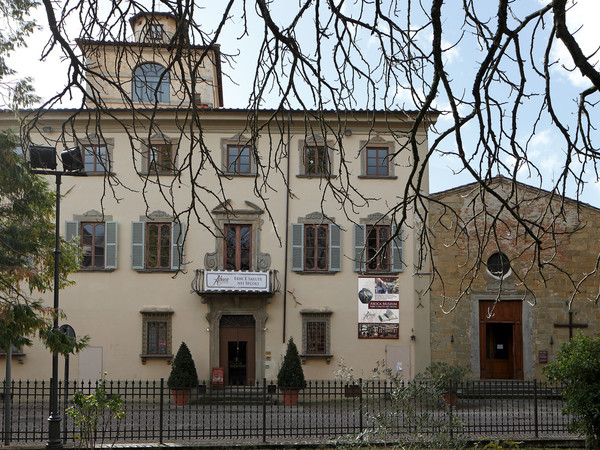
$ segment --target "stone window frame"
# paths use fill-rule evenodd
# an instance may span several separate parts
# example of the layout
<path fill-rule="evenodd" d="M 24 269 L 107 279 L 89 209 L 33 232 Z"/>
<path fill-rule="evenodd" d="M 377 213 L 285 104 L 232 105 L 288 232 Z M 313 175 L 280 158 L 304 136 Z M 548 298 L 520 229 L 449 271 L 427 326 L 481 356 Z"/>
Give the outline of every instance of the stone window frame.
<path fill-rule="evenodd" d="M 172 352 L 172 346 L 173 342 L 172 333 L 173 328 L 172 323 L 172 317 L 174 313 L 173 308 L 166 306 L 159 306 L 155 307 L 150 306 L 142 308 L 139 312 L 142 316 L 142 337 L 140 357 L 142 361 L 142 364 L 146 364 L 147 359 L 166 359 L 169 365 L 174 356 Z M 167 326 L 167 341 L 165 354 L 149 354 L 147 345 L 148 339 L 148 322 L 165 322 Z"/>
<path fill-rule="evenodd" d="M 23 350 L 23 348 L 19 348 L 13 345 L 11 345 L 12 349 L 11 354 L 11 358 L 16 358 L 20 365 L 24 363 L 24 358 L 26 354 Z M 7 359 L 7 354 L 4 350 L 0 350 L 0 359 L 3 358 Z"/>
<path fill-rule="evenodd" d="M 138 221 L 132 221 L 131 258 L 131 268 L 139 272 L 176 272 L 185 268 L 185 255 L 184 246 L 186 230 L 184 221 L 177 222 L 174 217 L 163 211 L 157 210 L 145 216 L 140 216 Z M 170 246 L 172 250 L 170 257 L 171 268 L 148 268 L 146 263 L 147 259 L 147 225 L 150 223 L 171 223 L 171 233 Z M 143 251 L 143 256 L 139 253 Z M 140 251 L 139 247 L 143 247 Z"/>
<path fill-rule="evenodd" d="M 329 364 L 333 355 L 331 351 L 331 317 L 333 312 L 329 309 L 304 309 L 300 311 L 302 318 L 302 353 L 299 355 L 303 364 L 310 358 L 321 358 L 326 360 L 327 364 Z M 308 325 L 311 323 L 323 323 L 326 325 L 325 336 L 325 353 L 308 353 Z"/>
<path fill-rule="evenodd" d="M 158 177 L 167 176 L 176 176 L 178 172 L 177 167 L 178 152 L 176 151 L 177 141 L 169 136 L 158 133 L 153 135 L 147 140 L 144 142 L 143 147 L 140 153 L 141 155 L 141 169 L 138 174 L 145 176 L 154 176 Z M 150 170 L 150 154 L 152 146 L 170 146 L 171 170 Z"/>
<path fill-rule="evenodd" d="M 114 174 L 113 167 L 113 157 L 115 145 L 115 139 L 98 136 L 97 134 L 92 134 L 83 139 L 77 141 L 79 147 L 81 148 L 82 158 L 85 164 L 85 157 L 86 147 L 101 147 L 106 148 L 107 166 L 105 170 L 95 171 L 84 171 L 89 176 L 103 176 L 106 174 Z"/>
<path fill-rule="evenodd" d="M 342 270 L 342 259 L 343 261 L 342 246 L 343 230 L 336 222 L 335 217 L 329 217 L 320 212 L 315 211 L 297 219 L 297 223 L 290 224 L 291 228 L 291 250 L 290 254 L 291 262 L 291 270 L 296 273 L 303 274 L 336 274 Z M 306 253 L 306 249 L 304 245 L 305 231 L 304 225 L 323 225 L 328 227 L 327 244 L 328 249 L 327 258 L 327 268 L 322 270 L 312 269 L 306 269 L 304 265 Z M 338 227 L 338 231 L 339 245 L 333 245 L 332 240 L 332 227 Z M 302 267 L 295 265 L 295 251 L 301 248 L 302 258 Z M 295 238 L 296 228 L 302 227 L 301 237 L 302 243 L 295 242 Z M 336 249 L 339 253 L 336 257 L 332 257 L 332 253 Z M 339 261 L 337 266 L 332 268 L 332 262 Z"/>
<path fill-rule="evenodd" d="M 118 222 L 114 221 L 112 215 L 108 215 L 96 210 L 90 210 L 80 215 L 73 215 L 73 219 L 65 221 L 65 237 L 67 241 L 78 240 L 78 244 L 81 245 L 81 227 L 82 223 L 104 223 L 105 227 L 105 240 L 104 244 L 105 254 L 105 263 L 103 268 L 95 267 L 86 267 L 80 266 L 79 270 L 83 272 L 103 272 L 116 270 L 118 266 Z"/>
<path fill-rule="evenodd" d="M 223 173 L 227 176 L 240 177 L 254 177 L 257 175 L 256 152 L 257 144 L 256 140 L 248 137 L 240 133 L 229 138 L 222 138 L 220 142 L 222 164 L 221 165 Z M 228 165 L 228 149 L 232 146 L 245 148 L 249 148 L 250 152 L 250 167 L 249 172 L 242 172 L 230 171 Z"/>
<path fill-rule="evenodd" d="M 378 135 L 369 140 L 361 140 L 359 146 L 360 150 L 359 150 L 361 170 L 358 179 L 395 179 L 399 178 L 395 174 L 395 166 L 392 155 L 394 155 L 396 148 L 396 143 L 393 141 L 387 141 Z M 367 174 L 367 148 L 387 148 L 388 154 L 388 175 L 379 175 Z"/>
<path fill-rule="evenodd" d="M 510 263 L 510 260 L 507 255 L 503 252 L 499 250 L 494 250 L 488 257 L 485 264 L 486 269 L 489 275 L 498 280 L 503 280 L 509 277 L 512 273 L 512 267 Z M 493 272 L 490 268 L 490 260 L 497 255 L 498 255 L 502 262 L 503 269 L 501 274 L 497 272 Z"/>
<path fill-rule="evenodd" d="M 148 67 L 152 66 L 161 67 L 166 74 L 166 76 L 162 77 L 162 87 L 166 87 L 167 91 L 157 99 L 157 104 L 162 105 L 169 104 L 171 100 L 171 77 L 165 66 L 154 61 L 144 61 L 136 66 L 132 71 L 132 102 L 137 103 L 151 105 L 155 103 L 154 93 L 151 97 L 145 98 L 139 95 L 137 82 L 143 77 L 146 78 L 147 74 L 138 74 L 138 70 L 146 66 Z M 151 77 L 152 80 L 157 82 L 161 80 L 161 75 Z M 149 90 L 150 87 L 154 87 L 154 85 L 150 86 L 146 82 L 145 90 Z M 148 92 L 144 92 L 144 96 L 148 95 Z M 155 87 L 159 87 L 158 83 Z"/>
<path fill-rule="evenodd" d="M 354 254 L 354 271 L 359 273 L 371 275 L 376 274 L 394 274 L 403 273 L 405 264 L 403 227 L 397 236 L 390 240 L 389 244 L 390 264 L 389 270 L 384 271 L 378 270 L 367 270 L 366 266 L 366 262 L 363 258 L 366 247 L 366 232 L 368 227 L 379 226 L 388 226 L 390 230 L 389 236 L 393 236 L 397 226 L 391 218 L 381 213 L 374 213 L 369 215 L 365 218 L 361 218 L 359 222 L 354 224 L 354 234 L 353 238 Z"/>
<path fill-rule="evenodd" d="M 165 34 L 164 25 L 156 21 L 149 21 L 144 24 L 144 34 L 145 38 L 152 42 L 163 42 Z"/>
<path fill-rule="evenodd" d="M 314 135 L 316 136 L 307 137 L 298 141 L 299 156 L 298 178 L 336 178 L 336 175 L 332 175 L 332 169 L 334 167 L 334 157 L 335 149 L 333 140 L 325 140 L 321 135 Z M 323 148 L 326 150 L 327 164 L 326 173 L 312 174 L 306 172 L 306 148 L 317 147 Z"/>
<path fill-rule="evenodd" d="M 271 259 L 270 254 L 260 252 L 260 231 L 264 221 L 260 218 L 265 211 L 250 201 L 244 201 L 248 209 L 232 209 L 229 199 L 212 210 L 213 218 L 213 223 L 217 226 L 214 234 L 216 237 L 216 250 L 205 254 L 204 261 L 205 269 L 214 271 L 219 270 L 224 270 L 225 254 L 224 233 L 225 225 L 229 224 L 236 225 L 251 225 L 251 271 L 267 271 L 270 269 Z"/>

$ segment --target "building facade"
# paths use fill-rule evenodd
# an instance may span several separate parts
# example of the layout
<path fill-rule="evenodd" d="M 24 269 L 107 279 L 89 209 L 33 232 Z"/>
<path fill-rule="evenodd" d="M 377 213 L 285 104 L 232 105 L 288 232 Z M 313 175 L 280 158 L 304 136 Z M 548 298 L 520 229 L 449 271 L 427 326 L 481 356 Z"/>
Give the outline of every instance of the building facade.
<path fill-rule="evenodd" d="M 257 111 L 250 125 L 247 109 L 224 109 L 219 47 L 187 46 L 187 65 L 172 64 L 175 18 L 168 14 L 140 14 L 130 19 L 134 37 L 131 42 L 78 41 L 91 72 L 88 77 L 88 98 L 103 101 L 106 108 L 62 109 L 45 110 L 37 119 L 29 139 L 33 145 L 80 146 L 87 176 L 63 178 L 60 232 L 82 246 L 81 270 L 72 276 L 77 284 L 60 291 L 60 305 L 78 336 L 90 335 L 90 346 L 71 358 L 71 378 L 94 379 L 106 372 L 111 379 L 155 379 L 169 376 L 170 362 L 182 341 L 190 348 L 201 379 L 210 379 L 215 368 L 223 368 L 225 384 L 248 384 L 276 377 L 288 338 L 295 338 L 309 379 L 331 379 L 340 362 L 352 368 L 356 377 L 368 377 L 379 360 L 409 379 L 430 364 L 428 274 L 417 273 L 414 263 L 417 253 L 413 211 L 402 225 L 389 209 L 400 202 L 412 163 L 410 152 L 403 149 L 415 118 L 408 112 L 324 111 L 324 117 L 334 134 L 312 118 L 318 112 L 267 110 Z M 38 344 L 16 352 L 13 378 L 49 378 L 51 354 Z M 339 194 L 349 182 L 359 193 L 363 203 L 350 205 Z M 419 130 L 419 153 L 427 151 L 427 127 L 435 117 Z M 15 118 L 7 111 L 1 113 L 2 129 L 15 126 Z M 190 120 L 190 108 L 197 114 Z"/>
<path fill-rule="evenodd" d="M 561 344 L 578 332 L 595 336 L 600 328 L 600 314 L 596 300 L 598 293 L 597 255 L 600 249 L 600 212 L 597 208 L 553 195 L 546 191 L 498 177 L 489 183 L 496 196 L 484 192 L 475 184 L 466 185 L 432 195 L 430 222 L 432 230 L 432 254 L 436 271 L 431 293 L 431 360 L 470 367 L 473 379 L 543 379 L 543 367 L 556 356 Z M 523 222 L 517 221 L 510 211 L 511 207 L 520 212 Z M 524 223 L 528 223 L 533 234 L 525 230 Z M 537 270 L 540 265 L 544 266 L 543 271 Z"/>

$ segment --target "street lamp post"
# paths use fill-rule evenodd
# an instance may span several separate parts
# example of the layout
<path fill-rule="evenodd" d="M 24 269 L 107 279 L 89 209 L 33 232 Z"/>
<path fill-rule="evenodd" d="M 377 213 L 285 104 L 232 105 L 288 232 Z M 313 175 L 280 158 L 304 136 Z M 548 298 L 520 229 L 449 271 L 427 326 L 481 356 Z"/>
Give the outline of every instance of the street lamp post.
<path fill-rule="evenodd" d="M 33 169 L 32 173 L 47 175 L 54 175 L 56 180 L 56 198 L 54 266 L 54 298 L 53 307 L 55 315 L 53 325 L 53 331 L 59 331 L 58 310 L 59 312 L 60 250 L 60 186 L 63 175 L 74 176 L 87 176 L 81 171 L 84 167 L 80 150 L 78 147 L 66 150 L 61 155 L 64 171 L 56 171 L 56 151 L 54 147 L 32 146 L 30 150 L 30 164 Z M 50 409 L 48 434 L 47 449 L 63 449 L 63 444 L 61 438 L 61 418 L 58 397 L 58 376 L 59 356 L 57 351 L 53 351 L 52 358 L 52 376 L 50 382 Z"/>

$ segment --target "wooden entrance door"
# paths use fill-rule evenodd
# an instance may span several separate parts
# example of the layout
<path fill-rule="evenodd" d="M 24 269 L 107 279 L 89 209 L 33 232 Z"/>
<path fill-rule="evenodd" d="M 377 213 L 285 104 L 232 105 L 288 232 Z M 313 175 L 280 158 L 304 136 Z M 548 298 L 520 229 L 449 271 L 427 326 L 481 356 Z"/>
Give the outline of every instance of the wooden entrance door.
<path fill-rule="evenodd" d="M 250 385 L 254 383 L 255 377 L 255 321 L 253 316 L 249 315 L 223 315 L 220 321 L 220 327 L 219 352 L 220 366 L 224 368 L 224 383 L 227 385 Z"/>
<path fill-rule="evenodd" d="M 480 301 L 479 306 L 480 341 L 480 355 L 481 369 L 480 378 L 485 379 L 523 379 L 523 358 L 522 353 L 523 349 L 522 328 L 522 301 L 502 301 L 497 304 L 492 316 L 488 318 L 488 312 L 493 306 L 494 301 Z"/>

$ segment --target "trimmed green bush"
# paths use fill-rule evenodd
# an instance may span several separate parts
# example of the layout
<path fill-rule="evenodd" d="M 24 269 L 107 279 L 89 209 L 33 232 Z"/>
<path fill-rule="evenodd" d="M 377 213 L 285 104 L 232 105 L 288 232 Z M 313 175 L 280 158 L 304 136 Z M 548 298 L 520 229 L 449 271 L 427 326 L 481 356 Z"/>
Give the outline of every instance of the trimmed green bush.
<path fill-rule="evenodd" d="M 188 389 L 196 387 L 198 384 L 198 376 L 192 356 L 185 342 L 182 342 L 172 364 L 170 375 L 167 382 L 170 389 Z"/>
<path fill-rule="evenodd" d="M 306 383 L 297 348 L 291 337 L 290 338 L 287 345 L 287 348 L 282 365 L 277 377 L 278 385 L 279 389 L 284 390 L 300 390 L 306 388 Z"/>
<path fill-rule="evenodd" d="M 563 393 L 565 405 L 562 412 L 566 415 L 572 415 L 571 431 L 581 433 L 585 435 L 589 447 L 600 448 L 600 335 L 593 338 L 583 335 L 580 331 L 576 337 L 562 344 L 555 360 L 543 368 L 544 372 L 550 381 L 556 381 L 566 384 Z"/>

